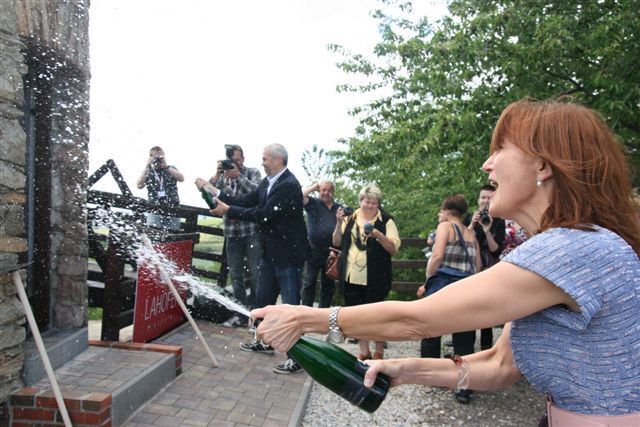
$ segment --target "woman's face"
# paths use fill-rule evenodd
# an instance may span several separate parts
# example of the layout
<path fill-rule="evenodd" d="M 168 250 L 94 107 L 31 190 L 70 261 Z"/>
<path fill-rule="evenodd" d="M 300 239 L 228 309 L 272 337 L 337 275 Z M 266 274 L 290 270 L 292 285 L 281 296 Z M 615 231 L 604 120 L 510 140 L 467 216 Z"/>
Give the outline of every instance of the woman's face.
<path fill-rule="evenodd" d="M 364 197 L 360 202 L 360 207 L 366 214 L 370 216 L 378 212 L 379 207 L 379 203 L 377 199 L 376 198 L 368 197 Z"/>
<path fill-rule="evenodd" d="M 489 180 L 493 182 L 497 188 L 490 198 L 490 214 L 495 217 L 510 218 L 515 218 L 518 212 L 525 211 L 532 205 L 534 192 L 536 191 L 537 171 L 537 161 L 506 139 L 501 146 L 490 156 L 482 166 L 483 170 L 489 174 Z"/>
<path fill-rule="evenodd" d="M 449 211 L 445 209 L 440 209 L 440 210 L 438 213 L 438 221 L 439 223 L 447 220 Z"/>

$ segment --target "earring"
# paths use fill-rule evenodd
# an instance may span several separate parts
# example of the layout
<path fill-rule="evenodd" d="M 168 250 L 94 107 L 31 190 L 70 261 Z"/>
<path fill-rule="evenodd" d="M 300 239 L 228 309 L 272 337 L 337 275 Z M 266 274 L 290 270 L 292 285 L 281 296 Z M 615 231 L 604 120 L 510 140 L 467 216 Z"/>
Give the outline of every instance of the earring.
<path fill-rule="evenodd" d="M 536 186 L 539 187 L 543 186 L 542 185 L 542 181 L 541 180 L 537 180 L 536 182 Z"/>

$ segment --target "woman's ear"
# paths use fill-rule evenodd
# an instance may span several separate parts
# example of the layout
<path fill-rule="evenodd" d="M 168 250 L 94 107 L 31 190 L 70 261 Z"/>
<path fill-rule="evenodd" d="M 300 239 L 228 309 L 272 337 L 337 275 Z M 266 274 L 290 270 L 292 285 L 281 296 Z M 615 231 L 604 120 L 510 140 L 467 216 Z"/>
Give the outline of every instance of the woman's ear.
<path fill-rule="evenodd" d="M 553 178 L 553 171 L 551 167 L 550 163 L 545 160 L 541 159 L 539 159 L 539 163 L 537 167 L 537 180 L 543 182 L 549 179 Z"/>

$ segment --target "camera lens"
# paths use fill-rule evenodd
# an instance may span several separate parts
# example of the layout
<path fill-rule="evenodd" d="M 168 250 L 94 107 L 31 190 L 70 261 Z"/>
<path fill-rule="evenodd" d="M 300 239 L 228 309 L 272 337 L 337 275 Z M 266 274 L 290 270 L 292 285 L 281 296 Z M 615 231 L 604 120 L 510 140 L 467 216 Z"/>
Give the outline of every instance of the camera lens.
<path fill-rule="evenodd" d="M 364 224 L 364 233 L 365 235 L 369 235 L 373 230 L 374 226 L 372 223 L 368 223 Z"/>
<path fill-rule="evenodd" d="M 347 206 L 343 208 L 343 211 L 345 216 L 349 216 L 353 214 L 353 208 Z"/>
<path fill-rule="evenodd" d="M 483 225 L 487 225 L 491 223 L 491 218 L 488 212 L 488 207 L 484 207 L 480 214 L 480 221 Z"/>

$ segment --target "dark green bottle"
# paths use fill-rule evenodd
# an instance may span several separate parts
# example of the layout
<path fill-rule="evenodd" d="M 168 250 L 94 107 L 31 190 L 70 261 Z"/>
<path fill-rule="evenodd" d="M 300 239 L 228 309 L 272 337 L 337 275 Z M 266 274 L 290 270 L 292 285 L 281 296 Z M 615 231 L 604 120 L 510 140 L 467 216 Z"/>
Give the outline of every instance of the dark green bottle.
<path fill-rule="evenodd" d="M 347 351 L 331 343 L 308 337 L 302 336 L 296 344 L 289 350 L 289 354 L 313 379 L 359 408 L 371 413 L 377 409 L 385 398 L 390 385 L 390 378 L 383 374 L 378 374 L 374 384 L 370 389 L 364 386 L 364 376 L 369 367 Z"/>
<path fill-rule="evenodd" d="M 214 196 L 208 191 L 203 187 L 200 191 L 202 197 L 205 201 L 209 207 L 211 209 L 215 209 L 218 203 L 214 200 Z"/>

